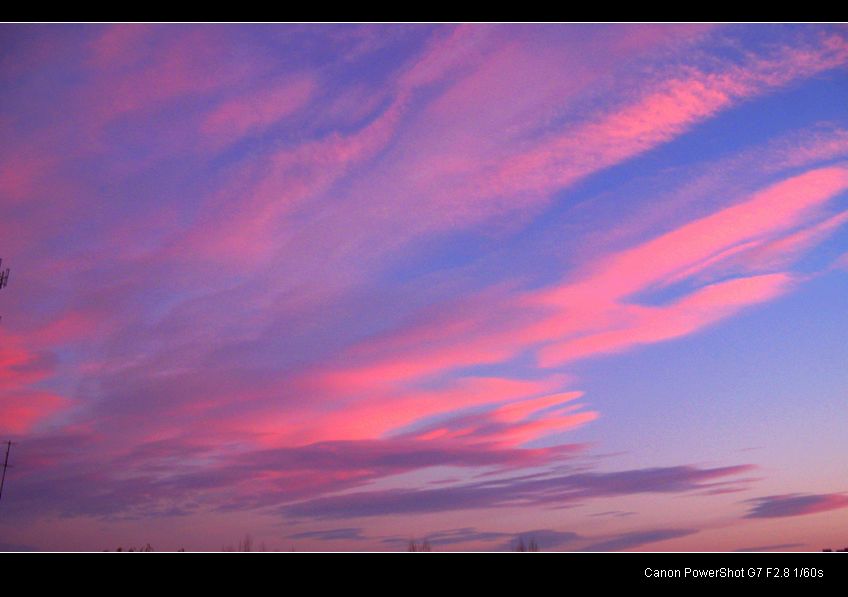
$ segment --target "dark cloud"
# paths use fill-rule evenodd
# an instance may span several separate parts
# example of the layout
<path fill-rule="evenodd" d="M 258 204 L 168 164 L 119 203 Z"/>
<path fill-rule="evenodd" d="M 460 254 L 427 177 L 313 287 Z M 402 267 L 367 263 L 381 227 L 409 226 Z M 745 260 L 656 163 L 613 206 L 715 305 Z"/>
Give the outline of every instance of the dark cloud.
<path fill-rule="evenodd" d="M 703 489 L 710 486 L 709 481 L 723 477 L 733 476 L 752 468 L 744 465 L 707 469 L 685 466 L 643 469 L 606 473 L 583 473 L 517 480 L 508 478 L 479 483 L 432 489 L 397 489 L 352 493 L 303 501 L 282 508 L 284 514 L 297 517 L 327 517 L 332 518 L 376 516 L 390 514 L 418 513 L 517 505 L 545 505 L 556 506 L 587 498 L 644 493 L 677 493 Z"/>
<path fill-rule="evenodd" d="M 768 496 L 746 500 L 746 503 L 753 503 L 754 505 L 745 516 L 745 518 L 769 518 L 805 515 L 848 507 L 848 495 L 837 493 L 829 494 L 789 494 Z"/>
<path fill-rule="evenodd" d="M 171 516 L 191 513 L 201 508 L 229 511 L 239 511 L 273 507 L 358 486 L 381 477 L 442 465 L 465 467 L 495 467 L 502 470 L 542 464 L 573 455 L 582 446 L 566 445 L 543 449 L 504 448 L 484 444 L 469 446 L 462 443 L 400 439 L 323 442 L 289 448 L 250 450 L 236 442 L 211 443 L 189 438 L 150 441 L 125 449 L 89 438 L 64 435 L 29 439 L 19 445 L 15 455 L 20 466 L 11 473 L 12 489 L 4 499 L 4 506 L 18 516 L 56 513 L 65 516 L 95 516 L 130 519 L 146 516 Z M 80 459 L 78 455 L 83 450 L 101 455 L 100 460 Z"/>
<path fill-rule="evenodd" d="M 556 450 L 508 449 L 499 449 L 486 445 L 466 445 L 456 442 L 421 441 L 413 440 L 359 440 L 323 442 L 299 447 L 254 451 L 240 457 L 237 464 L 248 468 L 272 470 L 370 470 L 391 473 L 442 465 L 473 467 L 477 466 L 531 464 L 546 461 L 550 455 L 560 455 L 577 450 L 580 446 L 558 446 Z"/>
<path fill-rule="evenodd" d="M 236 442 L 228 444 L 189 437 L 151 441 L 116 452 L 108 441 L 98 450 L 98 440 L 70 435 L 35 438 L 19 445 L 16 455 L 21 466 L 11 472 L 8 496 L 4 494 L 4 507 L 11 516 L 87 516 L 116 519 L 176 516 L 211 510 L 228 511 L 266 510 L 294 517 L 344 518 L 515 506 L 567 508 L 592 498 L 647 493 L 685 493 L 727 486 L 750 466 L 709 468 L 684 466 L 605 472 L 568 468 L 504 477 L 507 472 L 522 467 L 562 464 L 583 446 L 569 445 L 543 449 L 521 449 L 447 441 L 399 439 L 321 442 L 298 447 L 254 450 Z M 444 465 L 474 468 L 491 467 L 500 475 L 481 477 L 462 484 L 363 491 L 362 485 L 387 476 Z M 431 538 L 431 543 L 448 543 L 459 539 L 448 536 Z M 487 535 L 473 540 L 503 540 L 511 536 Z M 101 459 L 81 458 L 81 453 L 97 453 Z"/>
<path fill-rule="evenodd" d="M 0 542 L 0 552 L 31 552 L 40 551 L 39 549 L 30 545 L 7 543 Z"/>
<path fill-rule="evenodd" d="M 636 514 L 636 512 L 630 511 L 622 511 L 614 510 L 612 511 L 606 511 L 590 514 L 588 516 L 595 517 L 626 517 L 631 516 Z"/>
<path fill-rule="evenodd" d="M 429 542 L 432 546 L 461 544 L 471 542 L 489 542 L 498 540 L 508 536 L 508 533 L 489 531 L 480 531 L 473 527 L 464 527 L 455 529 L 443 530 L 428 534 L 420 538 L 420 540 Z M 395 536 L 382 538 L 380 542 L 385 545 L 406 546 L 411 539 L 407 537 Z"/>
<path fill-rule="evenodd" d="M 345 540 L 367 540 L 368 538 L 362 535 L 362 528 L 356 527 L 341 528 L 322 530 L 303 532 L 288 536 L 291 539 L 315 539 L 324 541 Z"/>
<path fill-rule="evenodd" d="M 504 533 L 488 531 L 480 531 L 474 528 L 462 528 L 458 529 L 448 530 L 427 535 L 425 539 L 434 545 L 447 545 L 470 542 L 488 542 L 500 539 L 506 535 Z"/>
<path fill-rule="evenodd" d="M 805 546 L 803 543 L 786 543 L 782 544 L 777 544 L 757 546 L 740 548 L 735 550 L 737 552 L 755 552 L 778 551 L 785 551 L 792 548 Z"/>
<path fill-rule="evenodd" d="M 497 550 L 512 551 L 521 539 L 528 546 L 532 540 L 542 549 L 554 549 L 581 539 L 578 534 L 571 532 L 565 532 L 548 529 L 538 529 L 524 532 L 519 534 L 493 531 L 485 531 L 472 527 L 460 528 L 440 531 L 420 537 L 421 542 L 425 540 L 433 546 L 447 546 L 468 543 L 488 543 L 496 541 L 502 541 Z M 394 536 L 381 539 L 381 544 L 404 547 L 410 542 L 410 537 Z"/>
<path fill-rule="evenodd" d="M 611 537 L 584 547 L 581 551 L 621 551 L 660 541 L 682 537 L 694 534 L 699 530 L 685 529 L 659 529 L 654 530 L 631 532 Z"/>

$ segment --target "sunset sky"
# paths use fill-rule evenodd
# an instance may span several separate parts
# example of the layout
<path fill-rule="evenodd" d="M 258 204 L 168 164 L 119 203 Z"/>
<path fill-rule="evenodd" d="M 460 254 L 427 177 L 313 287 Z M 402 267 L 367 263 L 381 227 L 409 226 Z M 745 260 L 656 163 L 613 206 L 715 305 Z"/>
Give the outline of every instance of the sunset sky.
<path fill-rule="evenodd" d="M 12 274 L 0 297 L 0 441 L 14 441 L 0 507 L 0 550 L 101 550 L 150 543 L 156 550 L 221 550 L 250 534 L 256 546 L 285 551 L 405 550 L 410 539 L 428 540 L 435 550 L 511 550 L 519 539 L 536 541 L 543 551 L 810 551 L 848 546 L 848 25 L 423 25 L 5 25 L 0 29 L 0 256 Z"/>

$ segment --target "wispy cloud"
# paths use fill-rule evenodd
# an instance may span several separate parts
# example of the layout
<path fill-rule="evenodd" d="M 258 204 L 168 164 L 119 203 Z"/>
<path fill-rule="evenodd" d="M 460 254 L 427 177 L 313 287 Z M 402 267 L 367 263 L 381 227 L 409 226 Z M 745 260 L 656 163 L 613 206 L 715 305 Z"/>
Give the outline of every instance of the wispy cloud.
<path fill-rule="evenodd" d="M 587 473 L 515 480 L 508 479 L 434 489 L 390 490 L 351 493 L 296 503 L 282 510 L 288 516 L 334 518 L 380 516 L 388 513 L 401 514 L 524 505 L 545 506 L 568 504 L 595 497 L 629 495 L 644 493 L 683 493 L 709 486 L 712 480 L 735 475 L 749 470 L 748 465 L 710 469 L 682 466 L 653 469 L 641 469 L 608 473 Z"/>
<path fill-rule="evenodd" d="M 756 498 L 746 501 L 753 504 L 745 518 L 773 518 L 799 516 L 829 511 L 848 507 L 848 496 L 837 493 L 829 494 L 795 494 L 775 495 Z"/>
<path fill-rule="evenodd" d="M 588 545 L 582 550 L 591 552 L 610 551 L 623 551 L 662 541 L 684 537 L 697 533 L 697 530 L 687 529 L 658 529 L 660 530 L 639 531 L 626 533 Z"/>
<path fill-rule="evenodd" d="M 757 552 L 780 551 L 789 551 L 795 548 L 802 547 L 806 544 L 800 543 L 786 543 L 782 544 L 774 544 L 740 548 L 734 551 L 741 552 Z"/>
<path fill-rule="evenodd" d="M 287 536 L 291 539 L 315 539 L 323 541 L 348 540 L 362 541 L 366 539 L 362 534 L 362 528 L 339 528 L 316 531 L 306 531 Z"/>

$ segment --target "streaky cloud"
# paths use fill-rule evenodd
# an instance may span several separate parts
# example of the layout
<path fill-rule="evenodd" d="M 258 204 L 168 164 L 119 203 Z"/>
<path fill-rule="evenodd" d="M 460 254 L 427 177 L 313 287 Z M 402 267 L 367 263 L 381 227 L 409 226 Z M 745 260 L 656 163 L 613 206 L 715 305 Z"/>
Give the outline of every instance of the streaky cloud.
<path fill-rule="evenodd" d="M 754 504 L 744 518 L 775 518 L 799 516 L 820 513 L 848 507 L 848 495 L 836 493 L 828 494 L 793 494 L 775 495 L 756 498 L 746 501 Z"/>

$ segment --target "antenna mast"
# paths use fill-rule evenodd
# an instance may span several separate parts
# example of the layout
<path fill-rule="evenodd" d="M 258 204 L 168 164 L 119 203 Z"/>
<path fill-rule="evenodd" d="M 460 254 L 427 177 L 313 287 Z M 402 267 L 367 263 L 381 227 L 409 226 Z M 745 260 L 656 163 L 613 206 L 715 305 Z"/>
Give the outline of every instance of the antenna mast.
<path fill-rule="evenodd" d="M 2 270 L 2 258 L 0 258 L 0 289 L 4 288 L 8 283 L 9 276 L 10 270 L 8 267 L 4 270 Z M 2 317 L 0 315 L 0 320 Z"/>
<path fill-rule="evenodd" d="M 6 474 L 6 469 L 9 468 L 8 462 L 10 450 L 12 443 L 11 441 L 6 441 L 6 452 L 4 461 L 3 465 L 2 476 L 0 476 L 0 498 L 2 498 L 2 492 Z"/>
<path fill-rule="evenodd" d="M 0 498 L 2 498 L 2 492 L 5 481 L 6 471 L 9 466 L 8 463 L 10 450 L 12 443 L 11 441 L 6 441 L 6 451 L 3 465 L 2 474 L 0 477 Z M 8 283 L 10 269 L 8 267 L 4 270 L 0 267 L 0 289 L 4 288 Z M 2 258 L 0 258 L 0 266 L 2 266 Z"/>
<path fill-rule="evenodd" d="M 4 270 L 0 267 L 0 290 L 7 285 L 9 277 L 10 270 L 8 267 Z M 2 258 L 0 258 L 0 266 L 2 265 Z"/>

